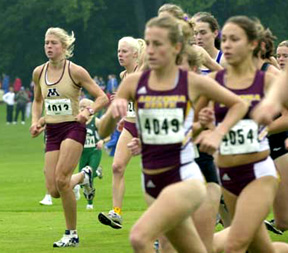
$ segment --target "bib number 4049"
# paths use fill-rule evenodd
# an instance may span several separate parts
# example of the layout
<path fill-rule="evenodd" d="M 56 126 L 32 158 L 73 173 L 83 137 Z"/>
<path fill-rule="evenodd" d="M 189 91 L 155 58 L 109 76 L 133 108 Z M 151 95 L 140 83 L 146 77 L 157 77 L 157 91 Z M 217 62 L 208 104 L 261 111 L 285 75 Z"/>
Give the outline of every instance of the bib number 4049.
<path fill-rule="evenodd" d="M 138 122 L 140 127 L 142 139 L 145 144 L 170 144 L 181 143 L 184 138 L 184 116 L 182 108 L 168 108 L 160 109 L 139 109 L 138 112 Z"/>
<path fill-rule="evenodd" d="M 172 119 L 169 123 L 167 119 L 166 119 L 161 123 L 158 119 L 154 119 L 150 120 L 151 119 L 146 119 L 145 122 L 145 130 L 146 130 L 148 134 L 152 134 L 159 135 L 160 133 L 162 134 L 166 134 L 166 136 L 169 132 L 169 128 L 171 128 L 171 131 L 175 132 L 175 133 L 179 131 L 179 121 L 176 119 Z"/>

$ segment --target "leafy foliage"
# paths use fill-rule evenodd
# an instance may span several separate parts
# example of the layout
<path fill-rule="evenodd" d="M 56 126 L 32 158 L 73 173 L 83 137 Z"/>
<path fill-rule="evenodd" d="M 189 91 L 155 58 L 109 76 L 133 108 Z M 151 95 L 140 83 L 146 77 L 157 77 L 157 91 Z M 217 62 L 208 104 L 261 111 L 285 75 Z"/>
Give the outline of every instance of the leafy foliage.
<path fill-rule="evenodd" d="M 192 15 L 197 12 L 211 7 L 216 1 L 217 0 L 188 0 L 190 1 L 184 0 L 174 0 L 169 2 L 176 4 L 180 6 L 187 12 Z"/>
<path fill-rule="evenodd" d="M 288 10 L 288 2 L 280 0 L 260 0 L 256 1 L 248 0 L 173 0 L 169 1 L 161 0 L 137 0 L 133 1 L 121 0 L 48 0 L 0 0 L 0 27 L 1 32 L 0 41 L 1 55 L 0 72 L 10 74 L 12 82 L 15 76 L 21 77 L 24 81 L 24 86 L 29 84 L 33 68 L 47 60 L 43 50 L 44 34 L 48 27 L 61 27 L 70 32 L 74 31 L 76 38 L 75 53 L 72 60 L 88 69 L 91 74 L 106 75 L 110 73 L 119 73 L 121 69 L 118 64 L 116 52 L 118 39 L 125 36 L 143 37 L 143 32 L 146 21 L 157 14 L 157 10 L 162 4 L 169 2 L 179 5 L 191 15 L 199 11 L 207 11 L 213 13 L 221 25 L 232 15 L 239 15 L 256 16 L 275 33 L 279 41 L 287 39 L 287 30 L 288 22 L 284 10 Z"/>

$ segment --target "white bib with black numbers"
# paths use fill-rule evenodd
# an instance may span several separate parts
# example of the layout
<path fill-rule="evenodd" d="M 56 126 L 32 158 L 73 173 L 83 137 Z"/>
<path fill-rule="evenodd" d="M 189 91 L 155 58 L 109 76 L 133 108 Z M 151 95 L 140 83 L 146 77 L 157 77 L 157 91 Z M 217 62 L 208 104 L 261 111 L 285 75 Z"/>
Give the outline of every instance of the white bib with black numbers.
<path fill-rule="evenodd" d="M 133 117 L 136 117 L 136 115 L 134 107 L 134 103 L 131 101 L 129 101 L 128 104 L 127 113 L 126 117 L 131 117 L 129 118 Z"/>
<path fill-rule="evenodd" d="M 169 109 L 165 108 L 166 109 L 138 109 L 140 129 L 141 129 L 142 141 L 146 144 L 172 144 L 181 143 L 183 140 L 185 135 L 184 132 L 184 128 L 183 124 L 184 120 L 183 109 L 179 108 L 173 108 Z"/>
<path fill-rule="evenodd" d="M 87 136 L 86 134 L 85 145 L 84 143 L 84 148 L 95 148 L 96 146 L 95 137 L 93 136 Z"/>
<path fill-rule="evenodd" d="M 69 99 L 45 99 L 45 105 L 46 115 L 54 116 L 61 115 L 61 116 L 66 115 L 72 115 L 72 111 L 71 100 Z"/>
<path fill-rule="evenodd" d="M 224 137 L 220 146 L 220 154 L 224 155 L 241 154 L 248 153 L 259 152 L 260 148 L 260 143 L 258 139 L 258 126 L 256 122 L 250 119 L 245 119 L 238 122 Z"/>

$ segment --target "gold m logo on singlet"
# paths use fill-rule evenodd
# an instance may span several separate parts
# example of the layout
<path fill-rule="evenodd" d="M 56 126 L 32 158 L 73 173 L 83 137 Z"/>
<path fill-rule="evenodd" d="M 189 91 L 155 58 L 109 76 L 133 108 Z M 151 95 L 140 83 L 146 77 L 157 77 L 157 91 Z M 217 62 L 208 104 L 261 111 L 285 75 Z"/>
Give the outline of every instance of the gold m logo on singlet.
<path fill-rule="evenodd" d="M 48 92 L 47 97 L 57 97 L 61 95 L 57 92 L 56 88 L 51 88 L 47 90 L 49 91 Z"/>

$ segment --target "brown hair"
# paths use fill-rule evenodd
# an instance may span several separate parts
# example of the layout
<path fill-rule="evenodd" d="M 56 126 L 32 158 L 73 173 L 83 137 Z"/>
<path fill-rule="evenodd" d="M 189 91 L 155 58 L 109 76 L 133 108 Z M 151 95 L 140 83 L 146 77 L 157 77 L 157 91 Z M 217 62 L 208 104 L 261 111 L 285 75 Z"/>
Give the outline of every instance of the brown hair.
<path fill-rule="evenodd" d="M 173 16 L 178 19 L 183 19 L 185 15 L 185 14 L 182 8 L 174 4 L 165 4 L 161 6 L 158 10 L 158 15 L 162 12 L 167 12 L 171 14 Z"/>
<path fill-rule="evenodd" d="M 246 35 L 249 42 L 256 41 L 258 42 L 258 46 L 254 49 L 253 54 L 255 56 L 257 56 L 260 50 L 260 47 L 259 42 L 263 35 L 263 30 L 259 24 L 259 22 L 251 19 L 246 16 L 236 16 L 229 18 L 225 23 L 225 24 L 232 23 L 238 26 L 243 29 Z"/>
<path fill-rule="evenodd" d="M 261 57 L 264 59 L 270 59 L 274 54 L 275 47 L 274 42 L 277 38 L 278 37 L 274 36 L 269 28 L 268 28 L 264 31 L 264 35 L 261 41 L 259 42 L 264 42 L 265 44 L 265 52 L 262 51 Z"/>
<path fill-rule="evenodd" d="M 208 13 L 205 15 L 198 16 L 200 17 L 196 19 L 196 22 L 199 22 L 208 23 L 210 30 L 213 32 L 217 31 L 220 32 L 220 27 L 216 18 L 211 14 Z M 215 39 L 214 44 L 217 49 L 221 48 L 220 47 L 220 38 L 218 35 Z"/>

